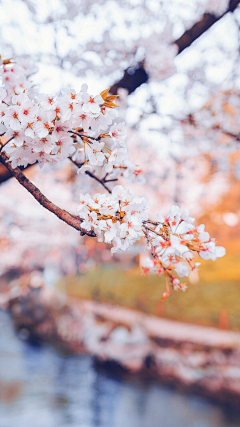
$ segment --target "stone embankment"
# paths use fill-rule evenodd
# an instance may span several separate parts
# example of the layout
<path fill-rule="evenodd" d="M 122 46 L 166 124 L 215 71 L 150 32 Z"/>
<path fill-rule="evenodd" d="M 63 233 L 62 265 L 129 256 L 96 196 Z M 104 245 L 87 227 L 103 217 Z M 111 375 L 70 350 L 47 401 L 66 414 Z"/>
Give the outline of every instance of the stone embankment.
<path fill-rule="evenodd" d="M 35 289 L 26 287 L 19 290 L 1 295 L 0 303 L 11 312 L 14 324 L 21 338 L 50 343 L 65 352 L 86 353 L 91 354 L 100 365 L 105 365 L 114 367 L 128 375 L 140 375 L 144 377 L 150 377 L 195 393 L 201 394 L 217 401 L 239 407 L 240 397 L 240 333 L 220 330 L 213 328 L 185 324 L 178 322 L 157 318 L 126 309 L 102 304 L 90 301 L 82 301 L 70 299 L 41 287 Z"/>

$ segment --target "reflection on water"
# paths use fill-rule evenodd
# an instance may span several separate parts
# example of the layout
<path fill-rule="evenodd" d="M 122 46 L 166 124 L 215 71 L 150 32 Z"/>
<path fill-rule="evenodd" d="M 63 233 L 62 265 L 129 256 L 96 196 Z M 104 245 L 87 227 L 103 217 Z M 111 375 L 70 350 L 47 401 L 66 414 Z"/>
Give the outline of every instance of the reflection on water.
<path fill-rule="evenodd" d="M 0 310 L 0 427 L 144 427 L 240 427 L 240 422 L 227 420 L 220 408 L 210 404 L 205 400 L 200 398 L 182 395 L 167 388 L 154 384 L 140 384 L 133 381 L 124 382 L 98 372 L 94 369 L 91 357 L 81 356 L 64 357 L 47 347 L 34 347 L 22 342 L 15 336 L 9 316 Z"/>

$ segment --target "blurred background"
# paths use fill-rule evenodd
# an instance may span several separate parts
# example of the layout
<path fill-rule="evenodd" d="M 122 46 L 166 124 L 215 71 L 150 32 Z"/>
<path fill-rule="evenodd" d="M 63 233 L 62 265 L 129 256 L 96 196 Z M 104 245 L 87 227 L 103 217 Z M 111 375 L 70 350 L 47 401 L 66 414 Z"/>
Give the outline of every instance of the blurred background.
<path fill-rule="evenodd" d="M 140 268 L 145 255 L 141 241 L 127 252 L 111 256 L 110 246 L 79 234 L 45 210 L 12 178 L 7 170 L 0 164 L 0 412 L 0 427 L 53 427 L 57 426 L 90 427 L 156 427 L 160 425 L 186 427 L 239 427 L 240 377 L 240 65 L 240 1 L 234 0 L 110 0 L 0 0 L 0 53 L 3 58 L 32 58 L 40 69 L 31 79 L 44 93 L 58 93 L 64 86 L 78 90 L 85 81 L 94 95 L 109 87 L 112 94 L 118 94 L 119 120 L 127 123 L 129 152 L 140 171 L 135 183 L 121 182 L 136 195 L 147 195 L 152 216 L 159 211 L 165 215 L 173 203 L 189 210 L 199 224 L 206 223 L 206 229 L 227 251 L 227 255 L 215 262 L 201 260 L 200 273 L 190 273 L 187 293 L 176 293 L 161 304 L 164 281 L 156 276 L 142 277 Z M 61 207 L 75 213 L 80 192 L 102 192 L 102 187 L 86 175 L 78 175 L 76 167 L 67 160 L 56 167 L 27 167 L 25 173 L 49 199 Z"/>

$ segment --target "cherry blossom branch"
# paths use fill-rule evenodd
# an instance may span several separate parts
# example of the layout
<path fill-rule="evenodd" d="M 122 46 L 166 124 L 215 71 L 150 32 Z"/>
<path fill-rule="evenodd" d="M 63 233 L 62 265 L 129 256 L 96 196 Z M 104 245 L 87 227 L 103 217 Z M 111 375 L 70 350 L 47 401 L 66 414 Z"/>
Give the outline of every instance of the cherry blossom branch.
<path fill-rule="evenodd" d="M 54 204 L 42 194 L 40 190 L 21 172 L 19 168 L 13 169 L 8 161 L 7 155 L 3 151 L 0 155 L 0 160 L 3 165 L 8 169 L 21 185 L 27 189 L 27 190 L 38 202 L 41 205 L 46 209 L 51 212 L 55 215 L 60 219 L 65 222 L 72 227 L 79 231 L 83 235 L 87 234 L 89 236 L 94 237 L 97 235 L 92 231 L 88 231 L 82 228 L 81 225 L 82 220 L 77 216 L 71 214 L 65 210 L 60 208 Z"/>
<path fill-rule="evenodd" d="M 96 176 L 96 175 L 89 171 L 85 171 L 85 174 L 96 180 L 99 183 L 110 193 L 112 192 L 109 188 L 105 183 L 106 182 L 110 182 L 103 179 L 102 180 Z M 74 164 L 79 168 L 85 163 L 80 163 L 74 160 L 70 157 L 69 158 L 73 164 Z M 117 180 L 116 178 L 115 180 Z"/>

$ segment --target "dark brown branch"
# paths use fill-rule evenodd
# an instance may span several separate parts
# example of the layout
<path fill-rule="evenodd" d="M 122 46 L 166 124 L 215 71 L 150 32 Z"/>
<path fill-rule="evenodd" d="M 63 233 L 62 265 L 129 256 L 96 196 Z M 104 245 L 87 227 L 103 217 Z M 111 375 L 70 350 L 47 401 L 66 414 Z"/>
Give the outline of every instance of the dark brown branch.
<path fill-rule="evenodd" d="M 12 177 L 13 176 L 11 172 L 2 164 L 0 164 L 0 184 L 6 181 Z"/>
<path fill-rule="evenodd" d="M 96 175 L 89 171 L 85 171 L 85 174 L 96 180 L 98 182 L 110 193 L 112 192 L 105 183 L 104 179 L 101 180 L 101 179 L 96 176 Z M 70 156 L 69 158 L 73 164 L 74 164 L 79 168 L 85 163 L 80 163 L 76 161 L 74 161 Z M 107 180 L 106 182 L 108 182 Z"/>
<path fill-rule="evenodd" d="M 231 137 L 237 141 L 239 142 L 240 140 L 240 134 L 234 134 L 230 132 L 223 130 L 225 129 L 220 129 L 220 130 L 223 134 Z"/>
<path fill-rule="evenodd" d="M 206 13 L 203 15 L 199 22 L 195 23 L 190 29 L 186 30 L 182 36 L 173 42 L 178 46 L 178 55 L 182 52 L 192 44 L 196 40 L 218 21 L 229 12 L 233 12 L 239 6 L 240 0 L 230 0 L 228 9 L 220 16 L 215 16 L 214 14 Z M 111 87 L 110 91 L 113 95 L 117 94 L 118 88 L 126 88 L 130 94 L 138 87 L 142 84 L 148 82 L 148 76 L 144 68 L 144 62 L 141 62 L 135 69 L 131 68 L 131 67 L 124 71 L 124 75 L 122 79 Z"/>
<path fill-rule="evenodd" d="M 9 139 L 9 140 L 4 143 L 1 143 L 0 141 L 0 153 L 4 147 L 11 141 L 15 138 L 14 136 Z"/>
<path fill-rule="evenodd" d="M 103 183 L 104 181 L 105 183 L 118 181 L 118 178 L 114 178 L 112 179 L 108 179 L 110 180 L 103 179 Z"/>
<path fill-rule="evenodd" d="M 86 174 L 94 179 L 98 182 L 110 193 L 112 193 L 112 192 L 104 182 L 104 181 L 99 178 L 95 175 L 89 171 L 85 171 L 85 175 Z"/>
<path fill-rule="evenodd" d="M 139 64 L 137 68 L 133 69 L 134 68 L 129 68 L 124 71 L 124 75 L 120 81 L 115 83 L 110 89 L 111 94 L 116 95 L 118 91 L 119 88 L 122 88 L 127 89 L 129 94 L 135 91 L 139 86 L 148 81 L 148 75 L 144 68 L 144 64 L 143 62 Z"/>
<path fill-rule="evenodd" d="M 10 170 L 9 170 L 2 164 L 0 164 L 0 185 L 4 182 L 13 177 L 13 175 Z M 20 171 L 24 171 L 29 169 L 33 167 L 38 163 L 36 161 L 36 163 L 28 165 L 27 167 L 20 166 L 19 169 Z"/>
<path fill-rule="evenodd" d="M 94 232 L 85 230 L 81 226 L 81 219 L 77 216 L 71 214 L 65 210 L 60 208 L 54 204 L 42 194 L 40 190 L 21 172 L 19 168 L 13 169 L 10 163 L 6 154 L 3 151 L 0 155 L 0 160 L 3 165 L 8 169 L 21 185 L 26 188 L 29 193 L 46 209 L 51 212 L 63 221 L 80 232 L 82 236 L 86 234 L 92 237 L 96 236 Z"/>
<path fill-rule="evenodd" d="M 228 9 L 221 15 L 219 16 L 215 16 L 214 14 L 206 13 L 202 16 L 201 20 L 195 24 L 188 30 L 186 30 L 184 34 L 178 39 L 174 42 L 178 47 L 179 49 L 178 54 L 179 54 L 188 47 L 197 39 L 203 34 L 212 26 L 228 13 L 232 12 L 236 9 L 240 2 L 240 0 L 230 0 Z"/>
<path fill-rule="evenodd" d="M 178 39 L 174 42 L 178 47 L 179 48 L 178 53 L 179 54 L 188 47 L 197 39 L 204 33 L 213 25 L 220 19 L 221 19 L 223 15 L 218 17 L 214 15 L 209 13 L 205 13 L 202 17 L 200 21 L 195 24 L 188 30 L 186 30 L 184 34 Z M 225 11 L 224 16 L 226 12 Z"/>

